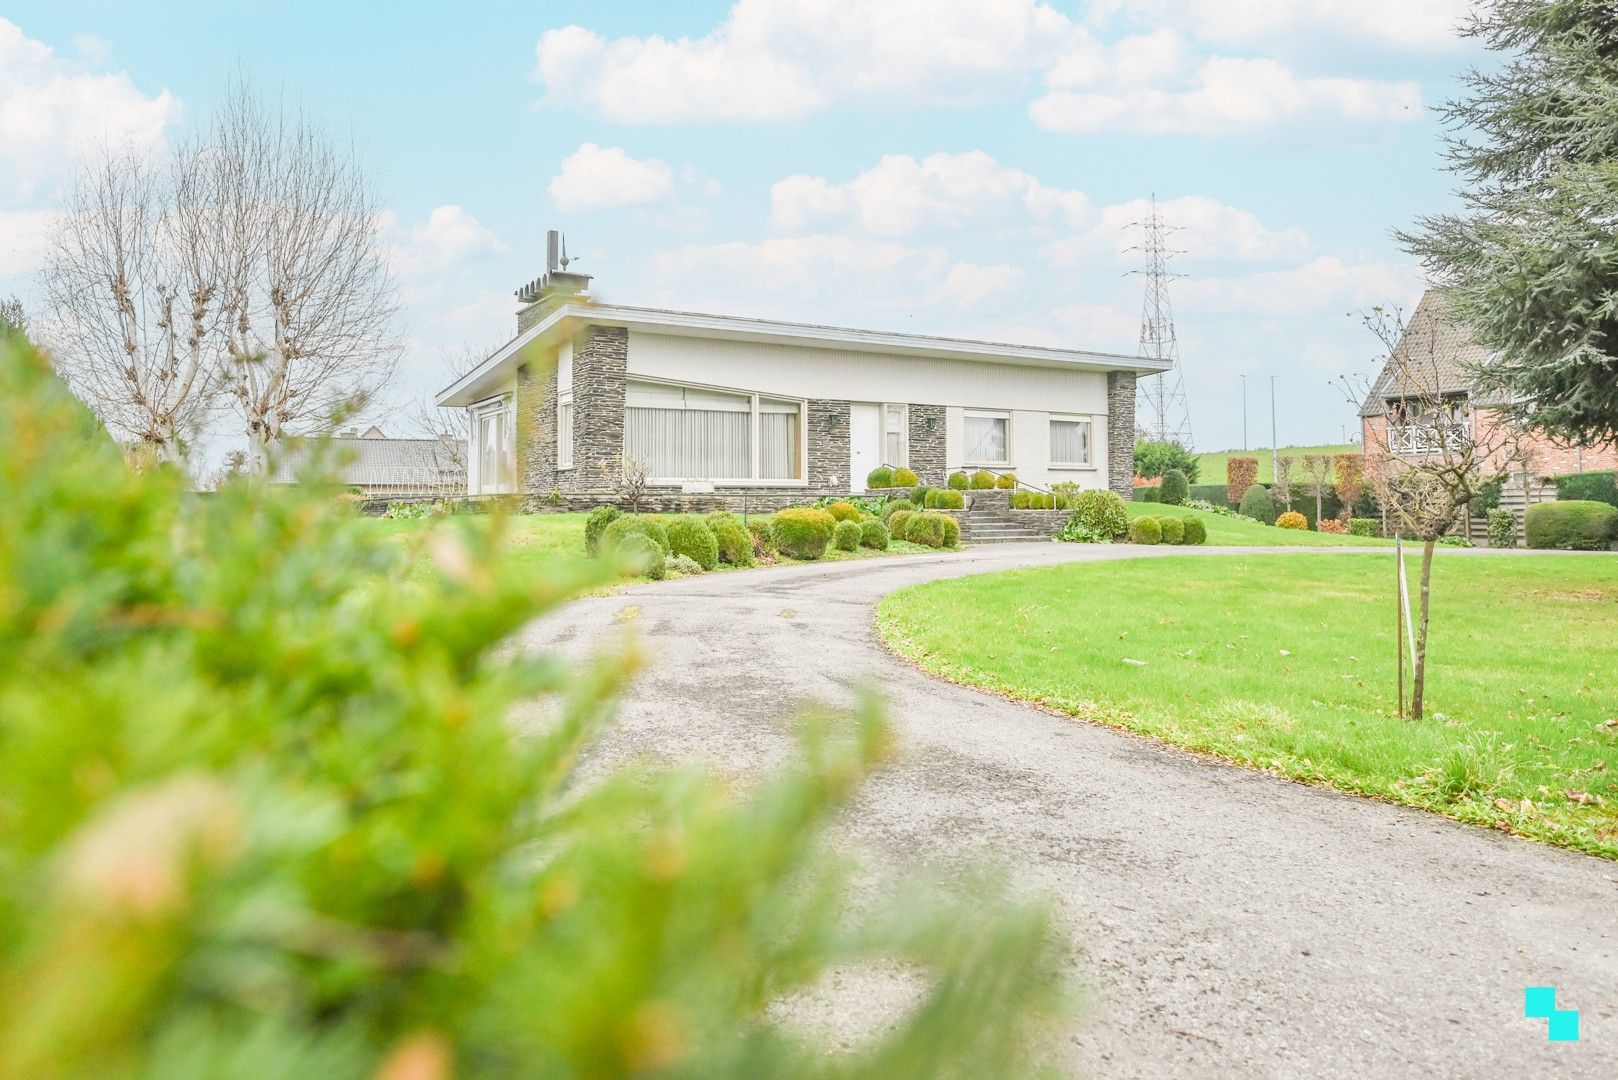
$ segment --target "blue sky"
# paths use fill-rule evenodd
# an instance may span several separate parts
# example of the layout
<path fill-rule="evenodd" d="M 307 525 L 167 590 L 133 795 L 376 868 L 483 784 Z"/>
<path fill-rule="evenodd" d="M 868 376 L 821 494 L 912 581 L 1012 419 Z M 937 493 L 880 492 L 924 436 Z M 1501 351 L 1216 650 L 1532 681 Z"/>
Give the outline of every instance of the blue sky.
<path fill-rule="evenodd" d="M 357 144 L 388 210 L 388 234 L 405 300 L 399 402 L 445 383 L 443 349 L 497 344 L 514 329 L 513 288 L 542 271 L 544 230 L 561 226 L 601 296 L 616 301 L 1130 352 L 1138 333 L 1141 288 L 1124 228 L 1154 191 L 1185 248 L 1173 292 L 1196 443 L 1207 450 L 1241 443 L 1240 374 L 1254 375 L 1250 442 L 1268 442 L 1267 375 L 1277 374 L 1281 442 L 1334 441 L 1353 414 L 1327 379 L 1368 366 L 1376 343 L 1347 313 L 1380 302 L 1413 303 L 1421 275 L 1388 231 L 1451 203 L 1431 108 L 1455 92 L 1455 75 L 1479 57 L 1452 29 L 1465 6 L 1457 0 L 1111 0 L 1088 4 L 1023 0 L 891 0 L 863 5 L 812 0 L 742 0 L 738 3 L 396 3 L 380 18 L 370 6 L 281 2 L 222 9 L 223 4 L 12 3 L 0 18 L 0 292 L 34 298 L 32 279 L 70 161 L 88 139 L 106 136 L 161 147 L 206 115 L 229 77 L 242 71 L 261 91 L 286 94 Z"/>

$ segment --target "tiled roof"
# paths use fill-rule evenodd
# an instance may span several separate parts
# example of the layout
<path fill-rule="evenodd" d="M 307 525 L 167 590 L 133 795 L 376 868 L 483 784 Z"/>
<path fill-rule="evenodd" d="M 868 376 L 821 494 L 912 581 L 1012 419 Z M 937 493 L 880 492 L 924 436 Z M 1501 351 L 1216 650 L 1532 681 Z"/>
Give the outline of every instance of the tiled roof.
<path fill-rule="evenodd" d="M 374 486 L 433 488 L 465 483 L 465 467 L 456 465 L 456 455 L 446 443 L 437 439 L 411 439 L 376 437 L 332 437 L 327 441 L 335 458 L 342 463 L 339 472 L 342 483 L 363 487 Z M 304 439 L 288 439 L 274 456 L 275 464 L 270 480 L 277 483 L 292 483 L 310 458 L 314 444 Z"/>
<path fill-rule="evenodd" d="M 1472 388 L 1472 369 L 1489 364 L 1495 354 L 1473 340 L 1469 331 L 1449 316 L 1449 302 L 1441 289 L 1429 289 L 1423 295 L 1407 324 L 1393 356 L 1380 373 L 1360 411 L 1362 417 L 1385 415 L 1387 401 L 1403 398 L 1470 393 Z"/>

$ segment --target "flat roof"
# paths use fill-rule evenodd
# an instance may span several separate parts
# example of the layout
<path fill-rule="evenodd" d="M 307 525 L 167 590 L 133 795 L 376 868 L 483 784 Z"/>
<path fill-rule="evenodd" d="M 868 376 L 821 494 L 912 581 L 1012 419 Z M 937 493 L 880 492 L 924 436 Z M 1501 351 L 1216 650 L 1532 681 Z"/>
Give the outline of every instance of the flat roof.
<path fill-rule="evenodd" d="M 1125 370 L 1148 375 L 1169 369 L 1171 362 L 1140 356 L 798 323 L 753 318 L 601 304 L 575 300 L 565 304 L 497 349 L 478 366 L 436 395 L 439 406 L 467 406 L 496 393 L 515 373 L 523 349 L 570 337 L 588 325 L 618 326 L 636 330 L 696 337 L 753 341 L 908 357 L 924 357 L 1104 371 Z"/>

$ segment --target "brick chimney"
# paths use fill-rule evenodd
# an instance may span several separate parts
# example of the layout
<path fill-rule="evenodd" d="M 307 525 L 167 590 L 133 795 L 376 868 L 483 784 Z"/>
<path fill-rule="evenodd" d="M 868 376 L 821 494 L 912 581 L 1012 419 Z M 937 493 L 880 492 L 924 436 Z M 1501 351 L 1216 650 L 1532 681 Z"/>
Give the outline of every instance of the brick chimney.
<path fill-rule="evenodd" d="M 577 298 L 588 298 L 587 289 L 592 276 L 568 271 L 567 266 L 576 260 L 566 256 L 565 240 L 557 230 L 548 230 L 547 235 L 547 269 L 545 274 L 515 291 L 516 297 L 523 306 L 519 309 L 517 318 L 519 334 L 540 321 L 549 313 L 570 300 Z"/>

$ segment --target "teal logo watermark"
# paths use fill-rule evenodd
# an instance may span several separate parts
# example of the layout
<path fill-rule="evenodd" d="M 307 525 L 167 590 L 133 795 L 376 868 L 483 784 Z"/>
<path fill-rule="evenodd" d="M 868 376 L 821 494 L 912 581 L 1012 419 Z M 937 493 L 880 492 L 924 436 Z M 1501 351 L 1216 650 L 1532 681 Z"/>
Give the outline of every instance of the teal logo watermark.
<path fill-rule="evenodd" d="M 1525 1017 L 1547 1020 L 1547 1036 L 1549 1041 L 1577 1041 L 1579 1037 L 1579 1014 L 1576 1010 L 1556 1008 L 1556 991 L 1554 987 L 1530 987 L 1525 989 Z"/>

